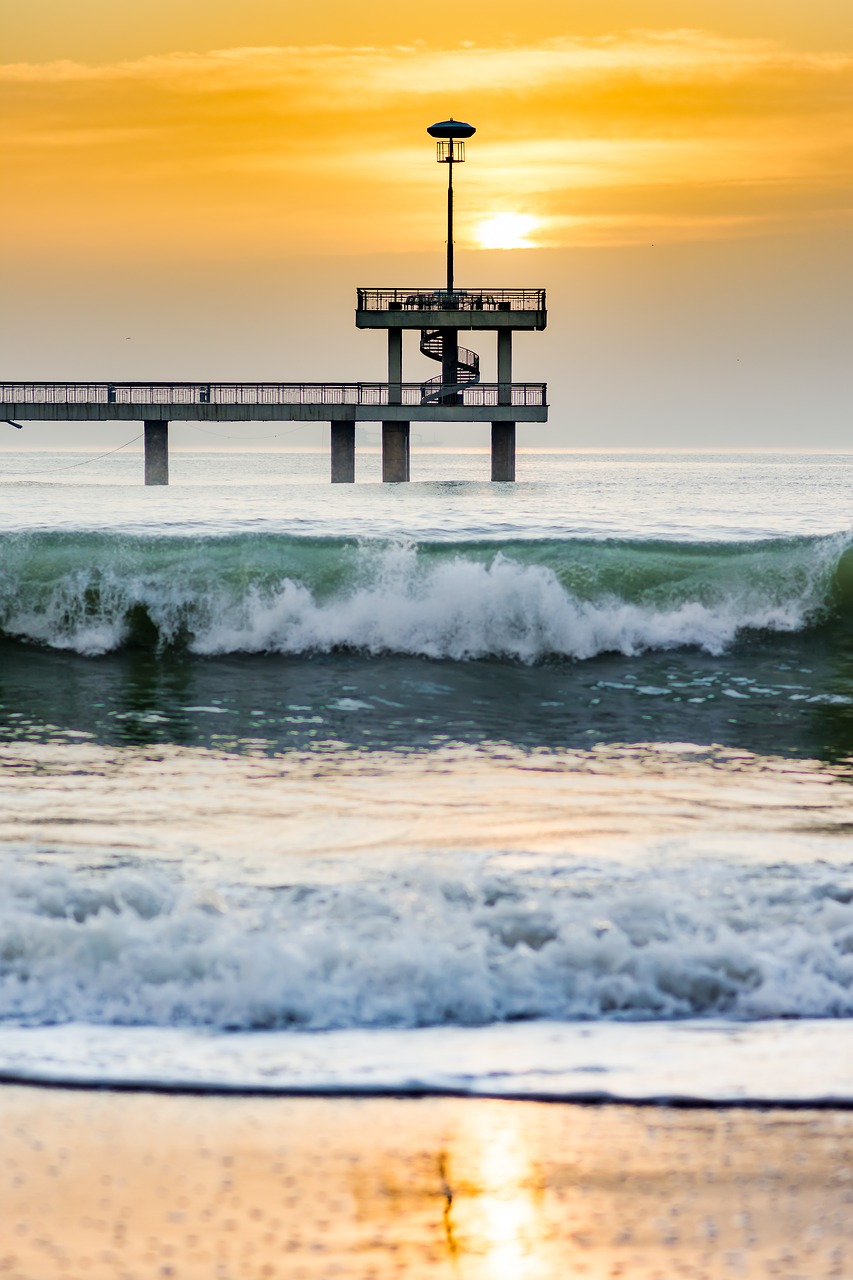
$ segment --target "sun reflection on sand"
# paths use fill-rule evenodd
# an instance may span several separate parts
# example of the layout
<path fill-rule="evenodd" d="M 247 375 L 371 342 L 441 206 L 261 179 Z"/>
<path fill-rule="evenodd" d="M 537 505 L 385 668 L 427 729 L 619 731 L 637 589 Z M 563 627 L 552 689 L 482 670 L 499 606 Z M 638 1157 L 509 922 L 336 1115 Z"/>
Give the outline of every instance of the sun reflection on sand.
<path fill-rule="evenodd" d="M 464 1153 L 465 1167 L 471 1179 L 469 1194 L 462 1198 L 455 1216 L 455 1226 L 459 1245 L 475 1268 L 473 1273 L 492 1280 L 537 1280 L 545 1275 L 543 1258 L 537 1247 L 541 1242 L 541 1215 L 538 1204 L 538 1180 L 525 1130 L 524 1117 L 519 1112 L 508 1109 L 472 1109 L 470 1120 L 460 1135 L 460 1158 Z"/>

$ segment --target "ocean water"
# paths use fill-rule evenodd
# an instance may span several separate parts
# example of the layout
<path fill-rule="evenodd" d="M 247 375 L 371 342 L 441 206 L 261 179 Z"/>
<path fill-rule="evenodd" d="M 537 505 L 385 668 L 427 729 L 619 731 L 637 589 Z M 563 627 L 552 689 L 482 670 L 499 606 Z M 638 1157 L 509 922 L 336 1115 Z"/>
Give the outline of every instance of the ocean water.
<path fill-rule="evenodd" d="M 130 1087 L 470 1093 L 509 1097 L 853 1103 L 853 454 L 522 453 L 517 485 L 489 485 L 487 454 L 414 451 L 412 485 L 381 486 L 375 451 L 360 455 L 358 485 L 330 487 L 325 454 L 174 453 L 169 489 L 142 488 L 140 456 L 10 451 L 0 461 L 0 1078 Z"/>

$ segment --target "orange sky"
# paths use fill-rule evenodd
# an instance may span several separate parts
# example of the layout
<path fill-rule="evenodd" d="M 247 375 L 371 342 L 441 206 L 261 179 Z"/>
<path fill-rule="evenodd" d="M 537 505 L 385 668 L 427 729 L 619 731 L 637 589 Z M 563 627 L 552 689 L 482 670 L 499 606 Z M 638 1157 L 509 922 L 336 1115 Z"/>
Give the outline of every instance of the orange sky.
<path fill-rule="evenodd" d="M 322 279 L 350 295 L 357 283 L 406 283 L 412 273 L 440 276 L 443 245 L 443 180 L 424 126 L 451 113 L 478 126 L 458 182 L 459 274 L 473 284 L 529 283 L 559 290 L 590 274 L 589 253 L 598 252 L 599 290 L 612 297 L 625 255 L 655 247 L 670 254 L 664 275 L 722 262 L 735 292 L 749 290 L 749 260 L 764 280 L 790 272 L 795 293 L 813 273 L 808 264 L 831 245 L 849 256 L 853 162 L 853 9 L 848 0 L 660 0 L 587 3 L 436 3 L 424 8 L 387 3 L 290 5 L 277 0 L 30 0 L 2 18 L 0 163 L 11 182 L 0 206 L 2 265 L 8 282 L 26 281 L 28 294 L 3 316 L 3 347 L 34 377 L 43 362 L 70 358 L 58 334 L 67 330 L 70 297 L 86 315 L 92 345 L 71 344 L 90 369 L 112 353 L 106 316 L 124 318 L 132 280 L 149 335 L 144 359 L 168 363 L 195 320 L 185 292 L 193 279 L 210 306 L 209 277 L 243 271 L 238 304 L 270 319 L 264 280 L 277 279 L 286 336 L 287 282 Z M 485 254 L 491 218 L 523 214 L 527 249 Z M 248 322 L 240 335 L 223 330 L 217 363 L 230 352 L 236 377 L 264 347 Z M 351 334 L 350 299 L 333 355 L 348 372 L 369 337 Z M 370 254 L 374 278 L 330 262 Z M 829 285 L 829 310 L 835 323 L 837 300 Z M 636 322 L 649 322 L 648 299 Z M 834 374 L 841 395 L 846 368 Z M 745 261 L 737 243 L 755 248 Z M 187 338 L 187 361 L 199 355 Z"/>

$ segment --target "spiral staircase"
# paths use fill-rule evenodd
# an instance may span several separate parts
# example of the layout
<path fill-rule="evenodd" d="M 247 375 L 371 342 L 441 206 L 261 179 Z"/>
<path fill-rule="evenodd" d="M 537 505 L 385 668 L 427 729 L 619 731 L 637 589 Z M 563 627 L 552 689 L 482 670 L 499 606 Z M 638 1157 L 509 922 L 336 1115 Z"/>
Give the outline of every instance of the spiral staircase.
<path fill-rule="evenodd" d="M 444 382 L 443 373 L 421 384 L 421 404 L 447 403 L 450 397 L 455 398 L 466 386 L 480 382 L 480 358 L 477 353 L 464 347 L 457 346 L 456 379 L 452 384 Z M 421 330 L 419 348 L 422 354 L 431 359 L 442 362 L 444 337 L 441 330 Z"/>

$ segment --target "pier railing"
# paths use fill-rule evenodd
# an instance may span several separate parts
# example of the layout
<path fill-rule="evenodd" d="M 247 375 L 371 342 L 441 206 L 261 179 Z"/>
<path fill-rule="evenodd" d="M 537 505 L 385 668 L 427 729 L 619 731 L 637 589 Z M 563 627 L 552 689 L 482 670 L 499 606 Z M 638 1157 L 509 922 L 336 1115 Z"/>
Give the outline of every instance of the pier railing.
<path fill-rule="evenodd" d="M 546 308 L 546 291 L 542 289 L 488 288 L 460 289 L 450 291 L 426 287 L 408 287 L 404 288 L 357 288 L 357 310 L 379 312 L 391 310 L 428 311 L 460 310 L 465 311 L 507 311 L 544 312 Z"/>
<path fill-rule="evenodd" d="M 188 383 L 128 382 L 0 382 L 0 408 L 40 404 L 85 406 L 122 405 L 327 405 L 331 407 L 360 406 L 416 406 L 424 403 L 421 383 L 252 383 L 194 382 Z M 547 402 L 546 383 L 480 383 L 467 386 L 459 392 L 457 403 L 470 407 L 513 406 L 544 406 Z"/>

